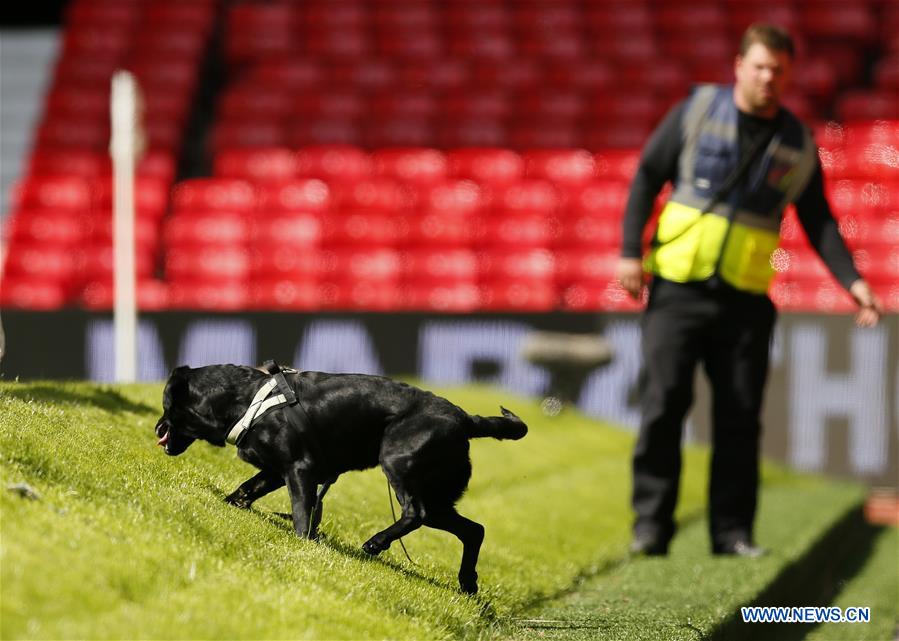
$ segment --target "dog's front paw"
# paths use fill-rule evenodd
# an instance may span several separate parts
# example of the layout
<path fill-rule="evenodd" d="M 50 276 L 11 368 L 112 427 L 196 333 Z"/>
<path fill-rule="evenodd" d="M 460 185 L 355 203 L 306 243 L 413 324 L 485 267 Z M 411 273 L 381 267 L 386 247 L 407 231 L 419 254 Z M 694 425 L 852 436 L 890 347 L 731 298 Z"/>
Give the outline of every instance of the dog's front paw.
<path fill-rule="evenodd" d="M 470 575 L 463 575 L 461 572 L 459 576 L 460 588 L 463 593 L 472 595 L 478 593 L 477 574 L 478 573 L 474 572 Z"/>
<path fill-rule="evenodd" d="M 224 501 L 228 504 L 232 505 L 241 509 L 251 509 L 252 502 L 247 500 L 244 494 L 238 491 L 233 493 L 225 498 Z"/>
<path fill-rule="evenodd" d="M 374 537 L 365 542 L 362 546 L 363 551 L 372 556 L 375 556 L 389 547 L 383 544 L 376 541 L 376 537 Z"/>

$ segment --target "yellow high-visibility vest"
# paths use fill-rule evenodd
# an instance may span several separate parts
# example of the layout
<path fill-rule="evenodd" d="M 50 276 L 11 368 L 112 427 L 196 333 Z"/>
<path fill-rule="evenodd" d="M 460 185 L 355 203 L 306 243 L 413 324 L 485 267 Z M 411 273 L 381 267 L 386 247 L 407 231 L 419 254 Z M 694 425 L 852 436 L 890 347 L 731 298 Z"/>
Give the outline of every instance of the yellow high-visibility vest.
<path fill-rule="evenodd" d="M 783 209 L 803 192 L 816 166 L 816 152 L 810 131 L 788 111 L 781 115 L 779 128 L 759 159 L 753 163 L 744 181 L 709 211 L 703 210 L 739 161 L 736 105 L 733 100 L 732 87 L 705 85 L 696 88 L 685 110 L 682 124 L 685 140 L 679 161 L 679 174 L 674 193 L 660 215 L 652 249 L 644 262 L 647 270 L 668 280 L 682 282 L 706 280 L 717 274 L 736 289 L 764 295 L 774 275 L 770 257 L 779 244 L 779 230 Z"/>

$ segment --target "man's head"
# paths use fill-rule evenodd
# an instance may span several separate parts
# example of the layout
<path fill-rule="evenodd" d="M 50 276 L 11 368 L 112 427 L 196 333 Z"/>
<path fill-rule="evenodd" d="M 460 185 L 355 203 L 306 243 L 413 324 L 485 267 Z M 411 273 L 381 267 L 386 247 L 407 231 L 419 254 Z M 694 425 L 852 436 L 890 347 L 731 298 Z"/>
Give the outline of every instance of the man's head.
<path fill-rule="evenodd" d="M 739 53 L 735 61 L 735 74 L 736 80 L 734 96 L 737 106 L 744 112 L 763 117 L 773 117 L 777 112 L 791 77 L 795 51 L 791 36 L 781 28 L 771 25 L 757 23 L 750 26 L 744 34 Z"/>

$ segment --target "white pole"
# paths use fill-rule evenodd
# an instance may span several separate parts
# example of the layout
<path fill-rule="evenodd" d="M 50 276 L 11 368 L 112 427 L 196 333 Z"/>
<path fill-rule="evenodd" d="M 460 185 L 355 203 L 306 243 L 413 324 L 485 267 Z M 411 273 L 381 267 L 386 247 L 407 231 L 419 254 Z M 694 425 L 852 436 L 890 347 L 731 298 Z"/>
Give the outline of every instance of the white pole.
<path fill-rule="evenodd" d="M 118 71 L 112 76 L 111 99 L 111 152 L 113 164 L 114 296 L 115 370 L 116 382 L 134 382 L 137 377 L 136 359 L 137 353 L 136 336 L 137 320 L 134 217 L 135 219 L 134 186 L 136 147 L 136 125 L 137 93 L 135 80 L 132 74 L 126 71 Z"/>

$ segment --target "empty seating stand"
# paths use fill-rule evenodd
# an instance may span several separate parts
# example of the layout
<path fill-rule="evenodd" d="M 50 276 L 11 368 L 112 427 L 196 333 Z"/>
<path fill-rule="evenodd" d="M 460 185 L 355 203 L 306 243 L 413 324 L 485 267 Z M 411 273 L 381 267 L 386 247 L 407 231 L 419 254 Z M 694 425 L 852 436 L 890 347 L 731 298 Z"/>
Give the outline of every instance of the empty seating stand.
<path fill-rule="evenodd" d="M 641 147 L 661 116 L 698 81 L 729 82 L 738 37 L 750 22 L 766 19 L 786 25 L 797 35 L 799 50 L 795 87 L 786 104 L 814 125 L 834 210 L 861 269 L 893 310 L 899 308 L 896 274 L 899 106 L 899 5 L 888 0 L 837 3 L 806 0 L 634 0 L 488 0 L 398 0 L 161 1 L 77 0 L 70 8 L 65 41 L 27 177 L 5 234 L 9 242 L 0 305 L 47 309 L 76 305 L 100 310 L 111 306 L 108 133 L 108 83 L 112 70 L 122 65 L 135 71 L 145 90 L 150 151 L 139 166 L 138 238 L 139 300 L 144 309 L 273 310 L 634 311 L 640 308 L 613 280 L 624 206 Z M 852 304 L 812 252 L 793 215 L 787 215 L 772 296 L 782 309 L 800 311 L 846 312 Z M 188 113 L 197 92 L 199 65 L 218 27 L 224 84 L 216 97 L 207 140 L 213 176 L 174 183 Z"/>

